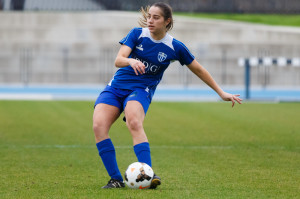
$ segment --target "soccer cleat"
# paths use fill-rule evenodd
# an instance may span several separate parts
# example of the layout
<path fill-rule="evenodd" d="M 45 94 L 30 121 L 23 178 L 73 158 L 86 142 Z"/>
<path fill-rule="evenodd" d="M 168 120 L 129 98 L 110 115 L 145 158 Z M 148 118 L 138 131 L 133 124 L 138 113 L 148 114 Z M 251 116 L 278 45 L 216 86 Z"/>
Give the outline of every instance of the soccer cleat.
<path fill-rule="evenodd" d="M 154 174 L 150 187 L 150 189 L 156 189 L 158 185 L 162 184 L 161 183 L 161 181 L 160 177 L 155 174 Z"/>
<path fill-rule="evenodd" d="M 125 186 L 125 184 L 121 181 L 114 179 L 110 179 L 107 185 L 106 185 L 102 187 L 103 189 L 118 188 L 124 188 Z"/>

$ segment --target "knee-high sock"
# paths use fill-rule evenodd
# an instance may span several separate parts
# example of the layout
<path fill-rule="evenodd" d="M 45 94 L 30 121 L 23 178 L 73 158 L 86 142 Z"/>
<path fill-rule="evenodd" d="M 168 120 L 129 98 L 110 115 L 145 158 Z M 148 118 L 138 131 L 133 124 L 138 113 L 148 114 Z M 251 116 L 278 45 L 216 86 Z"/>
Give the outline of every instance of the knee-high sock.
<path fill-rule="evenodd" d="M 148 142 L 144 142 L 139 144 L 138 144 L 134 146 L 134 151 L 136 155 L 139 162 L 142 162 L 148 164 L 151 168 L 152 166 L 150 150 L 150 147 Z"/>
<path fill-rule="evenodd" d="M 97 148 L 98 148 L 99 154 L 108 173 L 111 178 L 123 181 L 123 179 L 118 167 L 116 159 L 116 155 L 114 146 L 111 140 L 111 139 L 108 138 L 96 144 Z"/>

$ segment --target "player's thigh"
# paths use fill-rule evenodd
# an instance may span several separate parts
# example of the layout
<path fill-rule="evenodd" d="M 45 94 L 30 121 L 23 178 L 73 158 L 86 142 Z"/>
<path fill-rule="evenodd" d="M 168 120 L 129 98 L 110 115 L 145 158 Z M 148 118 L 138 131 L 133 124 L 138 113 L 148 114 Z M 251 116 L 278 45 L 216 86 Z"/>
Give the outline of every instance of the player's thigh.
<path fill-rule="evenodd" d="M 111 125 L 117 120 L 120 115 L 120 111 L 118 107 L 115 106 L 102 103 L 98 104 L 97 104 L 94 110 L 93 119 L 93 124 L 94 128 L 110 128 Z"/>
<path fill-rule="evenodd" d="M 125 115 L 126 119 L 128 122 L 132 121 L 139 122 L 143 122 L 145 117 L 145 114 L 144 109 L 141 103 L 137 101 L 133 100 L 129 101 L 128 101 L 125 107 Z"/>

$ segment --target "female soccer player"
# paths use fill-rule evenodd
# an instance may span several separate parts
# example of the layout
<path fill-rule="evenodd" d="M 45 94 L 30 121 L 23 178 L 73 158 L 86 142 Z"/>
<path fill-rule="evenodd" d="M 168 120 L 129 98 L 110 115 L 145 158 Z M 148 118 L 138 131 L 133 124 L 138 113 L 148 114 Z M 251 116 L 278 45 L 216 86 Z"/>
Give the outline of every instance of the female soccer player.
<path fill-rule="evenodd" d="M 120 42 L 121 46 L 115 61 L 115 66 L 119 68 L 105 89 L 100 94 L 95 103 L 93 119 L 93 128 L 97 147 L 101 158 L 110 177 L 108 184 L 101 188 L 120 188 L 124 187 L 123 178 L 118 168 L 114 146 L 109 136 L 109 130 L 112 125 L 124 110 L 126 124 L 131 134 L 133 141 L 133 148 L 139 162 L 143 162 L 152 167 L 149 143 L 143 127 L 143 122 L 147 111 L 157 86 L 161 80 L 164 72 L 172 61 L 177 60 L 183 65 L 185 65 L 196 75 L 209 86 L 225 101 L 232 101 L 232 108 L 236 102 L 241 103 L 242 99 L 237 95 L 230 94 L 223 91 L 214 80 L 207 70 L 200 65 L 184 44 L 177 40 L 167 33 L 173 26 L 172 9 L 168 4 L 159 2 L 145 9 L 141 9 L 143 16 L 139 22 L 142 28 L 133 28 Z M 150 188 L 154 189 L 161 184 L 161 179 L 155 174 Z"/>

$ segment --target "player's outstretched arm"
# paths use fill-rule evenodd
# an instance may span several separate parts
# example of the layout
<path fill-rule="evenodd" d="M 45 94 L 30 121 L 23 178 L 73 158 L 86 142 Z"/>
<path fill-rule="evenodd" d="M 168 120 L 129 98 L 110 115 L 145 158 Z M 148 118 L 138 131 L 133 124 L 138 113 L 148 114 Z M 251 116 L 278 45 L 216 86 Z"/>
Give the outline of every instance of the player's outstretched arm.
<path fill-rule="evenodd" d="M 242 99 L 239 98 L 240 95 L 236 94 L 231 94 L 223 91 L 215 81 L 208 71 L 200 64 L 194 59 L 192 63 L 186 66 L 196 75 L 204 82 L 209 86 L 225 101 L 231 101 L 232 103 L 232 108 L 235 104 L 235 102 L 239 102 L 237 103 L 241 104 Z"/>

